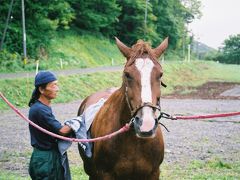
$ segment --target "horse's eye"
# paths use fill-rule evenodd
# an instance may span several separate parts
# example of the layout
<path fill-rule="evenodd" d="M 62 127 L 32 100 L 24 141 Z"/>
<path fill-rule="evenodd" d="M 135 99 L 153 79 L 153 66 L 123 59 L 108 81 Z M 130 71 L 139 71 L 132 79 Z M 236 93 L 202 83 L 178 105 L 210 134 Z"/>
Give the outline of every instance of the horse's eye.
<path fill-rule="evenodd" d="M 161 81 L 161 77 L 163 77 L 159 75 L 158 77 L 157 75 L 157 80 L 160 81 Z"/>
<path fill-rule="evenodd" d="M 133 80 L 133 79 L 129 73 L 125 73 L 125 78 L 126 76 L 127 80 Z"/>
<path fill-rule="evenodd" d="M 162 75 L 164 74 L 160 73 L 162 74 L 157 75 L 157 80 L 160 81 L 161 81 Z"/>

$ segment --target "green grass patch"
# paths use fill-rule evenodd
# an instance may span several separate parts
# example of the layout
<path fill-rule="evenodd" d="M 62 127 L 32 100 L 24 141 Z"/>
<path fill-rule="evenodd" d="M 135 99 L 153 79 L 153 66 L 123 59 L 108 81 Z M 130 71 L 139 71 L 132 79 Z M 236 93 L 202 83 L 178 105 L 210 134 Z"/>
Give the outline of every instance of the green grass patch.
<path fill-rule="evenodd" d="M 11 171 L 1 170 L 0 171 L 0 179 L 3 180 L 31 180 L 31 178 L 29 177 L 24 177 L 17 173 Z"/>
<path fill-rule="evenodd" d="M 58 98 L 53 102 L 58 103 L 63 103 L 82 99 L 92 93 L 96 91 L 105 89 L 110 87 L 117 86 L 121 85 L 121 72 L 106 72 L 104 73 L 98 73 L 81 75 L 65 76 L 59 76 L 59 84 L 60 90 Z M 11 103 L 18 107 L 27 107 L 28 101 L 30 100 L 31 94 L 34 88 L 33 84 L 34 78 L 19 78 L 17 79 L 12 79 L 0 80 L 0 92 L 2 92 Z M 0 109 L 6 109 L 9 107 L 2 101 L 0 101 Z"/>
<path fill-rule="evenodd" d="M 20 152 L 14 151 L 2 151 L 0 154 L 0 179 L 3 180 L 30 180 L 30 177 L 26 177 L 26 174 L 22 172 L 24 171 L 25 172 L 28 167 L 28 165 L 29 159 L 31 155 L 31 151 Z M 9 165 L 6 165 L 7 164 Z"/>
<path fill-rule="evenodd" d="M 88 180 L 89 178 L 89 177 L 84 171 L 83 166 L 71 166 L 70 164 L 70 168 L 72 179 L 73 180 Z"/>
<path fill-rule="evenodd" d="M 10 72 L 33 71 L 36 69 L 36 60 L 38 60 L 39 64 L 39 69 L 42 70 L 48 69 L 52 70 L 67 69 L 71 69 L 102 66 L 120 65 L 125 62 L 124 58 L 120 52 L 117 47 L 114 39 L 110 40 L 109 39 L 99 35 L 100 36 L 89 34 L 82 34 L 72 31 L 67 31 L 63 32 L 59 32 L 51 39 L 51 43 L 47 49 L 43 49 L 39 55 L 38 59 L 32 59 L 28 59 L 28 63 L 24 66 L 23 62 L 19 55 L 5 53 L 4 55 L 0 56 L 0 72 Z"/>
<path fill-rule="evenodd" d="M 72 68 L 94 67 L 95 66 L 103 66 L 112 65 L 112 60 L 115 65 L 124 64 L 124 59 L 118 49 L 114 41 L 110 41 L 109 39 L 99 36 L 98 37 L 90 35 L 80 35 L 75 32 L 69 31 L 63 33 L 59 33 L 52 41 L 48 51 L 49 51 L 48 64 L 54 68 L 60 68 L 60 59 L 62 59 L 63 67 L 67 69 Z"/>
<path fill-rule="evenodd" d="M 192 161 L 188 164 L 174 163 L 176 164 L 169 164 L 164 162 L 161 166 L 161 172 L 160 179 L 167 180 L 183 179 L 204 180 L 231 180 L 240 179 L 240 163 L 236 161 L 237 162 L 227 162 L 219 158 L 215 157 L 207 161 L 196 160 Z M 22 180 L 30 179 L 29 175 L 24 174 L 20 174 L 20 172 L 16 171 L 5 170 L 1 169 L 0 172 L 0 179 L 4 179 L 13 180 L 17 179 Z M 73 180 L 77 180 L 79 179 L 83 180 L 87 180 L 88 178 L 87 174 L 85 173 L 82 165 L 70 164 L 71 175 Z"/>
<path fill-rule="evenodd" d="M 16 172 L 11 171 L 7 170 L 2 170 L 1 168 L 0 173 L 0 179 L 3 180 L 29 180 L 31 179 L 29 175 L 25 176 L 27 175 L 22 175 Z M 74 166 L 70 165 L 70 169 L 72 178 L 72 180 L 87 180 L 89 179 L 88 175 L 84 172 L 83 166 Z"/>
<path fill-rule="evenodd" d="M 162 169 L 161 179 L 175 180 L 176 179 L 184 179 L 205 180 L 231 180 L 240 179 L 240 162 L 230 163 L 225 162 L 219 158 L 215 158 L 205 162 L 198 160 L 193 161 L 187 165 L 182 165 L 181 167 L 178 163 L 178 165 L 171 166 L 167 164 L 163 164 Z"/>

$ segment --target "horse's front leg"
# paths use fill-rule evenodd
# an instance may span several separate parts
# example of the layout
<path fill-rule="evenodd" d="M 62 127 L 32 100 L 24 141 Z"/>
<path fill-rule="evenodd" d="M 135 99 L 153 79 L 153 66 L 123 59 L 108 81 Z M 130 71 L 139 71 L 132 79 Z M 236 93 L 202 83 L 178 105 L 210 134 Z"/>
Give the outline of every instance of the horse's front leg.
<path fill-rule="evenodd" d="M 160 178 L 160 170 L 159 169 L 153 172 L 148 180 L 159 180 Z"/>
<path fill-rule="evenodd" d="M 93 176 L 89 177 L 89 180 L 114 180 L 115 179 L 113 175 L 113 174 L 106 172 L 101 171 L 100 173 L 99 171 Z"/>

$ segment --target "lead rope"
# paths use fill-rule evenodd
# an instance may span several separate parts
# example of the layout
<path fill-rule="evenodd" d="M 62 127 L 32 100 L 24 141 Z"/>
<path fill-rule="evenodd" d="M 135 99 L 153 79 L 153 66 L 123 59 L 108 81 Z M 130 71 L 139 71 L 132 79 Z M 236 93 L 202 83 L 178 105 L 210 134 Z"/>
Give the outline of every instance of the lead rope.
<path fill-rule="evenodd" d="M 130 128 L 133 122 L 133 120 L 132 120 L 120 129 L 114 132 L 103 136 L 90 139 L 81 139 L 65 137 L 51 132 L 41 127 L 34 123 L 30 120 L 24 115 L 8 101 L 0 91 L 0 97 L 7 103 L 9 107 L 13 110 L 28 123 L 42 132 L 56 138 L 68 141 L 75 142 L 94 142 L 102 140 L 106 140 L 112 138 L 112 137 L 125 132 L 129 131 Z"/>

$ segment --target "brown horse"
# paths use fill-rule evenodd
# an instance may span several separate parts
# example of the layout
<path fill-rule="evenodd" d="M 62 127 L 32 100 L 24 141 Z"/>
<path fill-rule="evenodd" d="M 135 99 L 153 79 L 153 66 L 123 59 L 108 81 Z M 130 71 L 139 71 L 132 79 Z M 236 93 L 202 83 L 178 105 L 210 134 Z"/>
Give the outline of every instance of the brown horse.
<path fill-rule="evenodd" d="M 161 78 L 163 73 L 162 68 L 157 59 L 158 59 L 168 46 L 168 37 L 156 48 L 152 49 L 146 42 L 140 40 L 130 48 L 125 45 L 116 38 L 116 43 L 122 54 L 126 57 L 127 61 L 124 68 L 122 85 L 119 89 L 99 92 L 87 97 L 82 103 L 79 110 L 78 115 L 82 114 L 88 106 L 96 102 L 101 98 L 108 98 L 96 115 L 90 130 L 92 138 L 103 136 L 111 133 L 119 129 L 132 120 L 133 120 L 132 128 L 123 134 L 115 136 L 108 140 L 95 142 L 93 145 L 93 156 L 89 159 L 85 157 L 79 148 L 80 154 L 83 160 L 85 172 L 89 175 L 89 179 L 99 180 L 126 179 L 134 180 L 147 179 L 145 180 L 159 179 L 160 171 L 159 167 L 163 160 L 164 154 L 164 144 L 161 129 L 158 123 L 158 115 L 160 110 Z"/>

